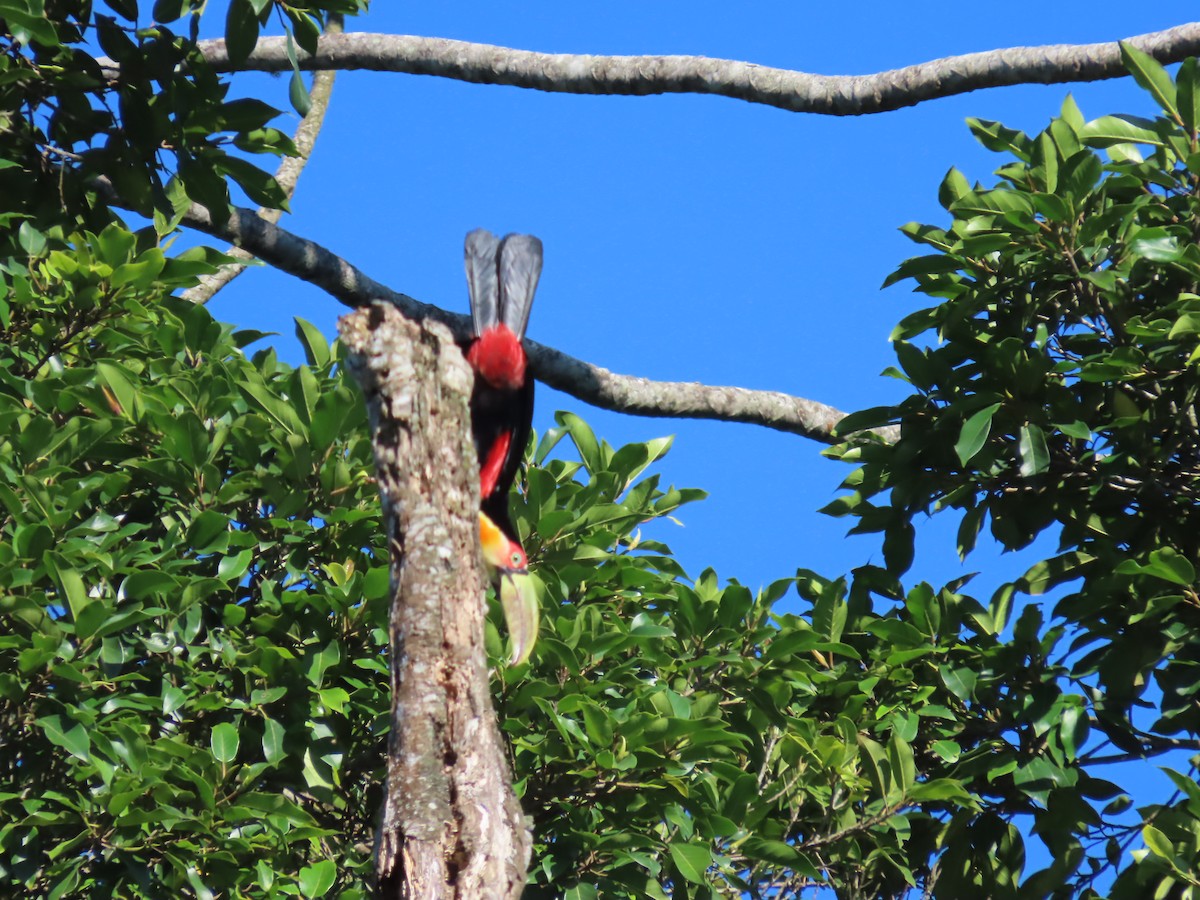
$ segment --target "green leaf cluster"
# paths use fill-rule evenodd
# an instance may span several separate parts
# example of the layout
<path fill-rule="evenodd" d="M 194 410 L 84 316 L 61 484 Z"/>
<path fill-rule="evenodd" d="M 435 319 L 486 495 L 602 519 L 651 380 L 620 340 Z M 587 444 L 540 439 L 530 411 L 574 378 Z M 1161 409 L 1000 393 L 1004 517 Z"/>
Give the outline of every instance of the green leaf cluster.
<path fill-rule="evenodd" d="M 840 433 L 893 423 L 902 435 L 893 446 L 855 436 L 833 454 L 857 466 L 830 513 L 852 517 L 855 532 L 882 532 L 888 575 L 899 578 L 911 564 L 914 520 L 955 509 L 959 555 L 969 556 L 984 528 L 1007 550 L 1057 541 L 1057 552 L 994 594 L 974 620 L 1005 640 L 1004 653 L 975 667 L 1022 693 L 1000 703 L 1004 742 L 1027 753 L 1028 776 L 1013 771 L 1014 788 L 1033 805 L 1033 829 L 1057 857 L 1053 868 L 1027 880 L 1020 896 L 1050 896 L 1069 889 L 1090 896 L 1099 874 L 1129 866 L 1123 850 L 1143 839 L 1147 848 L 1117 879 L 1112 896 L 1176 896 L 1200 865 L 1195 840 L 1153 831 L 1160 817 L 1196 832 L 1200 823 L 1191 807 L 1144 807 L 1141 838 L 1113 818 L 1128 802 L 1097 810 L 1084 780 L 1089 762 L 1106 758 L 1148 759 L 1176 747 L 1198 749 L 1196 658 L 1200 647 L 1200 432 L 1196 412 L 1200 351 L 1200 160 L 1197 62 L 1188 59 L 1174 77 L 1136 47 L 1122 46 L 1126 65 L 1159 111 L 1154 118 L 1111 114 L 1088 122 L 1069 97 L 1048 127 L 1035 136 L 976 119 L 968 123 L 982 144 L 1008 157 L 994 186 L 972 185 L 955 169 L 946 176 L 938 195 L 952 222 L 945 227 L 912 223 L 902 230 L 928 252 L 903 263 L 885 284 L 908 280 L 936 304 L 905 316 L 893 333 L 898 365 L 888 372 L 913 386 L 906 401 L 850 416 Z M 1019 804 L 1010 802 L 997 821 L 1010 824 Z M 1011 664 L 1023 658 L 1036 664 L 1024 675 Z M 1017 859 L 1018 838 L 1008 835 L 1008 858 Z M 958 848 L 948 843 L 941 876 Z M 1036 646 L 1043 661 L 1026 656 Z"/>
<path fill-rule="evenodd" d="M 377 802 L 386 708 L 386 570 L 362 399 L 315 328 L 300 323 L 311 365 L 292 369 L 266 350 L 247 357 L 242 348 L 259 336 L 220 325 L 204 309 L 163 294 L 212 269 L 203 251 L 166 259 L 152 240 L 110 225 L 98 234 L 41 232 L 23 221 L 0 264 L 6 290 L 0 325 L 0 886 L 0 893 L 56 897 L 321 895 L 364 896 L 371 838 L 370 808 Z"/>
<path fill-rule="evenodd" d="M 708 571 L 689 579 L 662 539 L 680 508 L 703 492 L 663 485 L 656 472 L 670 438 L 611 448 L 570 412 L 530 447 L 512 507 L 542 601 L 541 639 L 530 665 L 506 668 L 494 610 L 488 628 L 496 701 L 535 841 L 530 897 L 785 897 L 827 882 L 843 897 L 1095 897 L 1187 896 L 1200 869 L 1200 793 L 1194 773 L 1169 772 L 1177 795 L 1139 806 L 1095 765 L 1196 746 L 1200 437 L 1195 408 L 1200 346 L 1200 77 L 1192 60 L 1173 77 L 1131 46 L 1125 61 L 1160 112 L 1086 120 L 1072 102 L 1037 136 L 975 120 L 976 137 L 1008 158 L 991 189 L 950 171 L 939 190 L 951 224 L 904 229 L 928 250 L 896 271 L 933 302 L 897 325 L 895 375 L 913 385 L 908 400 L 849 417 L 842 432 L 898 423 L 896 445 L 855 437 L 834 453 L 857 466 L 829 511 L 882 538 L 882 562 L 836 577 L 803 570 L 755 591 Z M 190 200 L 223 214 L 230 177 L 259 203 L 278 205 L 277 187 L 237 152 L 290 152 L 260 100 L 226 101 L 227 87 L 195 53 L 196 2 L 108 0 L 109 15 L 91 4 L 0 0 L 6 39 L 0 59 L 0 420 L 0 893 L 55 897 L 365 896 L 388 727 L 386 552 L 361 399 L 319 329 L 296 323 L 309 363 L 294 369 L 202 310 L 169 296 L 223 260 L 206 249 L 171 255 L 161 242 Z M 969 556 L 985 526 L 1008 549 L 1056 539 L 1058 550 L 986 599 L 971 597 L 967 582 L 905 585 L 919 518 L 953 508 L 960 554 Z M 360 4 L 233 0 L 225 26 L 231 54 L 244 58 L 274 14 L 307 50 L 328 15 Z M 155 222 L 133 233 L 98 200 L 98 176 Z M 122 69 L 111 81 L 82 48 L 92 35 Z M 1024 844 L 1033 835 L 1051 851 L 1048 867 L 1027 873 Z"/>
<path fill-rule="evenodd" d="M 161 234 L 173 230 L 181 210 L 191 201 L 206 207 L 217 221 L 229 217 L 230 179 L 256 204 L 286 209 L 286 197 L 274 178 L 249 160 L 256 155 L 295 155 L 295 147 L 286 135 L 269 124 L 280 112 L 257 98 L 228 99 L 230 83 L 217 74 L 197 49 L 199 16 L 205 4 L 191 0 L 158 0 L 147 14 L 135 0 L 109 0 L 105 7 L 87 0 L 46 3 L 42 0 L 6 0 L 0 4 L 0 131 L 0 188 L 8 208 L 21 210 L 44 228 L 66 216 L 69 226 L 101 230 L 112 218 L 101 183 L 111 186 L 124 205 L 155 219 Z M 276 17 L 292 40 L 311 52 L 329 15 L 358 13 L 364 0 L 286 3 L 281 0 L 234 0 L 229 9 L 225 38 L 235 60 L 252 51 L 261 28 Z M 307 109 L 308 95 L 297 69 L 293 74 L 292 100 Z M 102 66 L 94 54 L 96 44 L 120 73 Z"/>

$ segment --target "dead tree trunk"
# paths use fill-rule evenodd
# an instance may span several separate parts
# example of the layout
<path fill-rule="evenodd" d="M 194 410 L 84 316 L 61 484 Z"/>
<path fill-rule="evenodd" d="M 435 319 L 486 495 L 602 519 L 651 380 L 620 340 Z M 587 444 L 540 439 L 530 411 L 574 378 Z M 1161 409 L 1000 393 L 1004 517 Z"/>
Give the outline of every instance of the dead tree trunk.
<path fill-rule="evenodd" d="M 478 545 L 478 478 L 468 417 L 473 376 L 446 327 L 433 322 L 414 323 L 389 304 L 379 302 L 341 318 L 338 329 L 350 353 L 350 368 L 365 391 L 390 550 L 391 591 L 390 640 L 393 699 L 386 790 L 377 840 L 376 871 L 380 898 L 510 899 L 519 897 L 526 879 L 531 841 L 515 796 L 489 692 L 484 643 L 484 591 Z"/>

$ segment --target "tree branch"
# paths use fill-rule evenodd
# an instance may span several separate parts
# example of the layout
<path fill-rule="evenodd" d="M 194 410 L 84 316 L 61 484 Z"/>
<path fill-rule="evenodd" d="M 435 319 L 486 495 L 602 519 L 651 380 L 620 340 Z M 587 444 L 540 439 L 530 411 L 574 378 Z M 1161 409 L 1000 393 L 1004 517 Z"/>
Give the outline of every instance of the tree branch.
<path fill-rule="evenodd" d="M 542 53 L 439 38 L 353 33 L 322 36 L 316 56 L 301 55 L 300 66 L 308 69 L 369 70 L 440 76 L 475 83 L 501 84 L 563 93 L 634 95 L 673 93 L 714 94 L 793 111 L 842 116 L 878 113 L 985 88 L 1031 83 L 1045 84 L 1095 81 L 1126 76 L 1116 42 L 1007 48 L 950 57 L 864 76 L 825 76 L 743 62 L 694 56 L 609 56 Z M 290 70 L 285 37 L 262 38 L 248 60 L 234 67 L 230 62 L 223 40 L 201 41 L 198 47 L 217 71 L 248 70 L 279 72 Z M 1126 39 L 1165 64 L 1200 53 L 1200 21 Z"/>
<path fill-rule="evenodd" d="M 661 382 L 612 372 L 526 338 L 525 344 L 534 376 L 542 382 L 597 407 L 641 416 L 706 419 L 754 424 L 806 437 L 827 444 L 838 443 L 831 430 L 845 414 L 828 405 L 782 393 L 686 382 Z M 405 316 L 417 320 L 431 319 L 446 324 L 459 339 L 470 334 L 470 318 L 427 304 L 382 285 L 324 247 L 259 218 L 250 210 L 234 208 L 226 223 L 216 223 L 206 209 L 195 204 L 183 217 L 183 223 L 234 244 L 276 267 L 321 288 L 349 307 L 359 307 L 379 298 L 395 305 Z M 886 440 L 895 440 L 894 429 L 877 432 Z"/>
<path fill-rule="evenodd" d="M 328 70 L 315 73 L 310 93 L 311 107 L 296 129 L 293 140 L 299 155 L 283 158 L 276 172 L 275 179 L 290 202 L 300 176 L 308 162 L 325 118 L 332 92 L 336 71 Z M 182 299 L 201 304 L 207 303 L 215 294 L 245 271 L 253 255 L 237 246 L 226 251 L 228 255 L 243 261 L 223 265 L 214 274 L 201 276 L 197 285 L 181 293 Z M 269 222 L 278 223 L 284 210 L 260 207 L 256 214 Z M 333 17 L 327 26 L 327 33 L 341 33 L 341 17 Z"/>

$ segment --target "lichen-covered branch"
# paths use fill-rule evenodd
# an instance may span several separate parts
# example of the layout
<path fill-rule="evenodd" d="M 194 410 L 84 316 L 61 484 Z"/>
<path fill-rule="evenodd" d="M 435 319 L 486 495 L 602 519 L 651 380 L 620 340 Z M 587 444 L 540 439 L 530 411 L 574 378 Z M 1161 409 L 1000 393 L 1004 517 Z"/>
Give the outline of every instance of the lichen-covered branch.
<path fill-rule="evenodd" d="M 311 107 L 298 126 L 293 140 L 298 156 L 283 158 L 274 177 L 287 198 L 291 200 L 300 176 L 308 162 L 328 109 L 336 73 L 333 69 L 316 72 L 310 92 Z M 201 276 L 196 286 L 181 293 L 181 298 L 196 303 L 207 303 L 220 290 L 244 272 L 254 255 L 236 246 L 226 251 L 227 255 L 242 261 L 224 264 L 213 274 Z M 263 207 L 256 214 L 270 223 L 276 223 L 280 220 L 283 210 Z M 328 25 L 329 33 L 341 33 L 341 18 L 335 16 Z"/>
<path fill-rule="evenodd" d="M 706 419 L 754 424 L 803 436 L 829 445 L 837 442 L 831 429 L 846 414 L 826 404 L 777 392 L 686 382 L 663 382 L 614 373 L 528 339 L 525 343 L 533 373 L 539 381 L 598 407 L 643 416 Z M 259 218 L 249 210 L 235 209 L 225 223 L 216 223 L 205 209 L 194 205 L 183 217 L 187 225 L 232 242 L 274 266 L 318 286 L 348 306 L 362 306 L 376 299 L 389 301 L 410 318 L 435 320 L 446 325 L 458 336 L 465 336 L 470 328 L 469 317 L 423 303 L 380 284 L 328 249 Z M 895 437 L 889 432 L 879 432 L 886 440 Z"/>
<path fill-rule="evenodd" d="M 477 83 L 502 84 L 563 93 L 633 95 L 696 93 L 719 95 L 794 111 L 832 115 L 857 115 L 883 112 L 985 88 L 1028 83 L 1047 84 L 1103 80 L 1126 75 L 1116 41 L 1096 44 L 1004 48 L 929 61 L 898 69 L 865 75 L 821 75 L 737 61 L 693 56 L 609 56 L 543 53 L 446 39 L 399 35 L 353 33 L 322 36 L 315 56 L 302 56 L 300 66 L 311 69 L 356 69 L 430 75 Z M 280 72 L 291 69 L 284 37 L 263 38 L 247 61 L 232 66 L 222 40 L 200 42 L 200 49 L 215 68 Z M 1165 64 L 1200 53 L 1200 21 L 1126 39 Z"/>
<path fill-rule="evenodd" d="M 408 321 L 393 305 L 381 301 L 344 316 L 338 329 L 349 351 L 349 367 L 362 386 L 367 403 L 389 548 L 392 601 L 389 629 L 393 705 L 384 801 L 377 838 L 376 871 L 381 898 L 446 898 L 450 900 L 516 900 L 525 884 L 531 844 L 516 797 L 490 697 L 484 642 L 484 592 L 477 538 L 479 500 L 468 404 L 473 376 L 449 331 L 437 323 Z"/>

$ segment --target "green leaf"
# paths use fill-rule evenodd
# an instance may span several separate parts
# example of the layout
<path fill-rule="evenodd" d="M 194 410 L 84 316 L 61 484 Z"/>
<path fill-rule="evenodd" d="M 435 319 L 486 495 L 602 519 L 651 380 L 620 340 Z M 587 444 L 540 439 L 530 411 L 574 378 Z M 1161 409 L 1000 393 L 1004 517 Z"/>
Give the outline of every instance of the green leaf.
<path fill-rule="evenodd" d="M 138 7 L 137 0 L 106 0 L 106 4 L 124 18 L 131 21 L 136 21 L 138 17 Z"/>
<path fill-rule="evenodd" d="M 183 4 L 184 0 L 156 0 L 153 7 L 153 17 L 156 22 L 165 23 L 169 23 L 178 19 L 182 14 Z"/>
<path fill-rule="evenodd" d="M 835 642 L 841 639 L 848 613 L 844 595 L 844 582 L 840 579 L 824 587 L 814 604 L 812 620 L 814 630 L 824 639 Z"/>
<path fill-rule="evenodd" d="M 262 384 L 254 381 L 244 381 L 238 385 L 251 402 L 279 424 L 287 433 L 299 435 L 306 431 L 294 408 L 278 395 Z"/>
<path fill-rule="evenodd" d="M 1196 581 L 1196 573 L 1193 564 L 1171 547 L 1163 547 L 1149 552 L 1147 564 L 1140 564 L 1135 560 L 1126 560 L 1117 565 L 1114 571 L 1119 574 L 1150 575 L 1177 585 L 1190 586 Z"/>
<path fill-rule="evenodd" d="M 18 229 L 18 240 L 21 247 L 32 257 L 41 255 L 48 244 L 45 235 L 34 227 L 28 220 L 22 222 Z"/>
<path fill-rule="evenodd" d="M 893 732 L 888 742 L 887 749 L 887 755 L 894 784 L 901 793 L 906 794 L 915 782 L 916 776 L 915 761 L 911 747 Z"/>
<path fill-rule="evenodd" d="M 235 66 L 244 63 L 256 45 L 259 34 L 259 20 L 248 0 L 231 0 L 227 12 L 225 28 L 226 47 L 231 63 Z"/>
<path fill-rule="evenodd" d="M 1040 167 L 1042 176 L 1041 182 L 1045 192 L 1052 196 L 1058 185 L 1058 165 L 1060 158 L 1056 146 L 1048 133 L 1044 132 L 1039 137 L 1036 144 L 1034 157 Z"/>
<path fill-rule="evenodd" d="M 177 687 L 168 685 L 164 685 L 161 697 L 161 708 L 164 715 L 169 716 L 184 706 L 187 701 L 187 697 L 183 690 Z"/>
<path fill-rule="evenodd" d="M 329 344 L 319 329 L 312 324 L 298 317 L 294 317 L 295 333 L 304 349 L 308 365 L 317 369 L 323 369 L 330 363 L 331 353 Z"/>
<path fill-rule="evenodd" d="M 1147 848 L 1157 856 L 1167 860 L 1174 860 L 1177 854 L 1171 841 L 1158 829 L 1154 825 L 1146 824 L 1142 830 L 1142 836 Z"/>
<path fill-rule="evenodd" d="M 1060 555 L 1034 564 L 1025 573 L 1019 581 L 1022 590 L 1031 595 L 1040 595 L 1060 585 L 1083 577 L 1091 564 L 1095 562 L 1095 557 L 1082 551 L 1070 551 Z"/>
<path fill-rule="evenodd" d="M 977 677 L 976 672 L 969 668 L 943 665 L 939 674 L 944 685 L 957 697 L 965 702 L 973 700 Z"/>
<path fill-rule="evenodd" d="M 85 609 L 91 602 L 88 597 L 88 591 L 82 576 L 79 571 L 67 564 L 52 558 L 47 560 L 61 592 L 60 597 L 70 611 L 73 620 L 78 621 L 82 616 Z"/>
<path fill-rule="evenodd" d="M 747 856 L 790 869 L 811 879 L 820 880 L 821 876 L 810 859 L 785 842 L 751 836 L 745 842 L 743 848 Z"/>
<path fill-rule="evenodd" d="M 962 267 L 962 263 L 954 257 L 946 254 L 935 254 L 910 258 L 904 261 L 894 272 L 886 277 L 880 288 L 885 288 L 907 278 L 912 278 L 920 281 L 923 276 L 953 274 Z"/>
<path fill-rule="evenodd" d="M 1190 812 L 1194 815 L 1200 814 L 1200 785 L 1192 778 L 1167 767 L 1159 766 L 1160 770 L 1166 774 L 1179 790 L 1187 796 L 1187 806 Z"/>
<path fill-rule="evenodd" d="M 898 576 L 904 573 L 912 566 L 915 550 L 915 530 L 910 521 L 899 521 L 891 524 L 884 531 L 883 552 L 885 563 L 888 571 Z"/>
<path fill-rule="evenodd" d="M 311 865 L 303 867 L 300 871 L 299 880 L 301 895 L 306 898 L 316 898 L 325 896 L 336 881 L 337 867 L 333 860 L 325 859 Z"/>
<path fill-rule="evenodd" d="M 965 176 L 956 168 L 952 167 L 947 173 L 943 180 L 938 192 L 938 199 L 942 206 L 947 209 L 955 202 L 970 192 L 970 185 Z"/>
<path fill-rule="evenodd" d="M 1031 142 L 1027 135 L 1017 130 L 1010 129 L 997 122 L 972 118 L 967 118 L 966 123 L 979 142 L 992 151 L 1012 153 L 1020 159 L 1029 161 Z"/>
<path fill-rule="evenodd" d="M 712 857 L 710 849 L 706 846 L 695 844 L 674 842 L 669 845 L 669 851 L 673 862 L 680 873 L 686 880 L 695 884 L 705 884 L 705 872 L 712 864 Z"/>
<path fill-rule="evenodd" d="M 57 33 L 52 23 L 46 17 L 41 3 L 31 4 L 24 9 L 10 5 L 0 11 L 3 16 L 9 32 L 19 43 L 27 45 L 33 40 L 46 47 L 54 47 L 60 43 Z M 97 16 L 98 21 L 107 17 Z"/>
<path fill-rule="evenodd" d="M 951 740 L 938 740 L 931 743 L 931 749 L 940 757 L 947 762 L 954 763 L 960 758 L 962 751 L 959 745 L 955 742 Z"/>
<path fill-rule="evenodd" d="M 849 414 L 840 419 L 834 427 L 834 433 L 841 438 L 857 432 L 878 428 L 889 424 L 895 412 L 894 407 L 880 406 L 857 411 Z"/>
<path fill-rule="evenodd" d="M 1023 477 L 1032 477 L 1047 470 L 1050 462 L 1049 453 L 1043 431 L 1035 424 L 1026 424 L 1019 429 L 1018 454 L 1020 462 L 1019 471 Z"/>
<path fill-rule="evenodd" d="M 187 532 L 187 539 L 197 554 L 220 552 L 228 545 L 230 522 L 227 516 L 213 510 L 205 510 L 198 515 Z"/>
<path fill-rule="evenodd" d="M 43 731 L 50 742 L 64 749 L 73 756 L 86 762 L 91 760 L 91 746 L 87 731 L 80 723 L 71 721 L 62 715 L 53 715 L 37 720 L 37 724 Z"/>
<path fill-rule="evenodd" d="M 254 557 L 254 551 L 248 548 L 232 556 L 223 556 L 218 566 L 217 576 L 220 580 L 228 582 L 236 582 L 247 572 Z"/>
<path fill-rule="evenodd" d="M 1064 434 L 1070 437 L 1080 440 L 1091 440 L 1093 436 L 1093 430 L 1085 423 L 1079 420 L 1068 423 L 1059 423 L 1057 427 Z"/>
<path fill-rule="evenodd" d="M 270 717 L 264 717 L 263 722 L 264 729 L 262 743 L 264 758 L 269 764 L 275 764 L 285 757 L 284 745 L 285 730 L 281 723 Z"/>
<path fill-rule="evenodd" d="M 1080 750 L 1084 746 L 1090 730 L 1087 712 L 1079 706 L 1071 705 L 1062 710 L 1059 728 L 1059 732 L 1064 752 L 1069 762 L 1077 758 Z"/>
<path fill-rule="evenodd" d="M 1177 99 L 1179 114 L 1185 128 L 1194 135 L 1200 127 L 1200 68 L 1196 57 L 1189 57 L 1183 61 L 1176 76 Z"/>
<path fill-rule="evenodd" d="M 289 99 L 296 112 L 301 116 L 307 116 L 311 109 L 312 103 L 308 90 L 298 69 L 292 72 L 289 82 Z"/>
<path fill-rule="evenodd" d="M 559 426 L 564 427 L 574 443 L 584 465 L 590 474 L 594 475 L 605 470 L 606 466 L 599 443 L 590 427 L 579 417 L 573 413 L 561 411 L 555 414 L 555 420 Z"/>
<path fill-rule="evenodd" d="M 108 388 L 119 409 L 118 414 L 130 418 L 134 418 L 139 408 L 137 403 L 138 391 L 134 384 L 135 377 L 122 367 L 116 364 L 104 361 L 96 362 L 96 370 L 99 381 Z"/>
<path fill-rule="evenodd" d="M 266 123 L 281 114 L 276 108 L 260 100 L 252 98 L 239 98 L 222 104 L 219 111 L 219 119 L 223 130 L 250 133 L 263 129 Z"/>
<path fill-rule="evenodd" d="M 1184 250 L 1179 244 L 1178 238 L 1162 228 L 1144 228 L 1138 232 L 1136 238 L 1130 242 L 1130 251 L 1140 257 L 1158 262 L 1174 262 L 1182 257 Z"/>
<path fill-rule="evenodd" d="M 213 755 L 219 761 L 225 763 L 231 762 L 236 758 L 240 743 L 240 736 L 236 726 L 227 722 L 216 724 L 212 730 L 210 743 Z"/>
<path fill-rule="evenodd" d="M 990 433 L 992 419 L 1002 404 L 994 403 L 974 413 L 964 422 L 954 449 L 961 464 L 966 465 L 984 446 Z"/>
<path fill-rule="evenodd" d="M 1126 143 L 1137 143 L 1163 147 L 1165 143 L 1156 130 L 1152 121 L 1136 117 L 1107 115 L 1087 123 L 1080 135 L 1088 146 L 1101 148 Z"/>
<path fill-rule="evenodd" d="M 1169 73 L 1152 57 L 1129 42 L 1119 42 L 1123 64 L 1141 87 L 1149 92 L 1167 115 L 1174 120 L 1179 120 L 1179 113 L 1176 104 L 1176 89 Z"/>
<path fill-rule="evenodd" d="M 287 210 L 288 206 L 286 194 L 272 175 L 260 169 L 251 163 L 238 157 L 226 155 L 219 159 L 218 169 L 231 176 L 252 201 L 266 208 Z"/>

